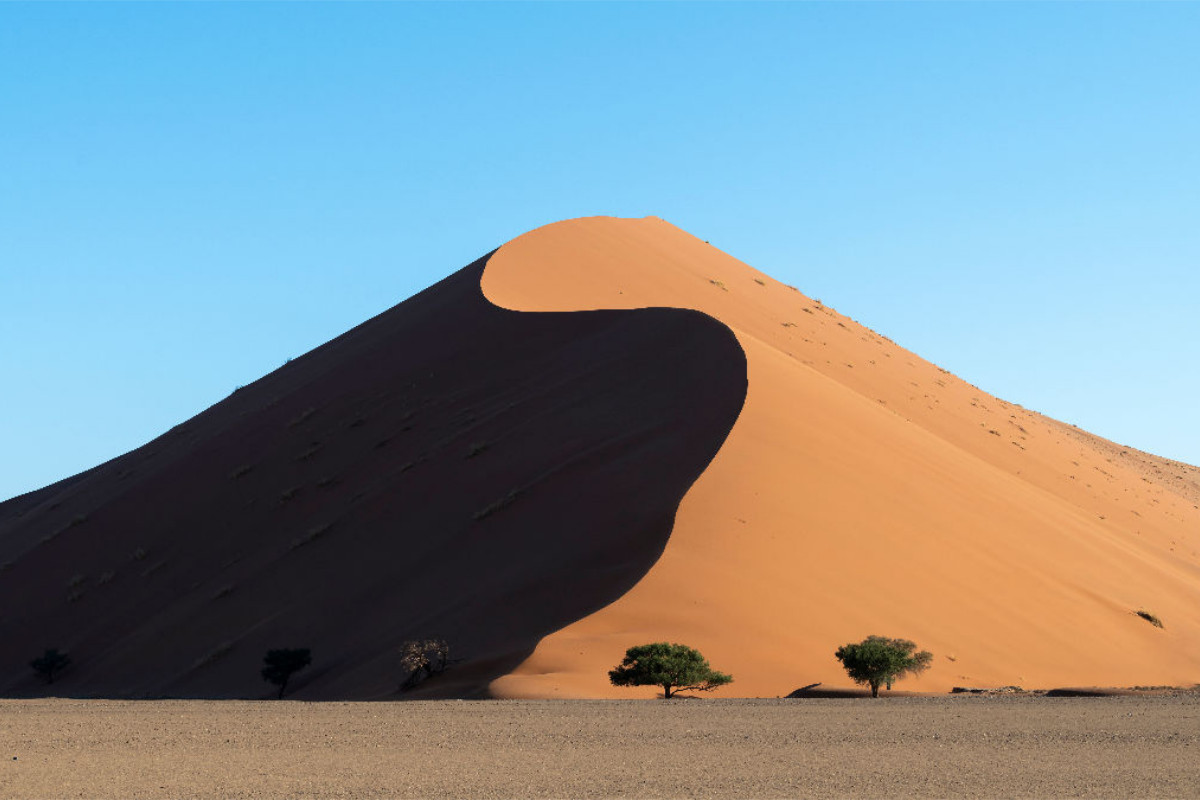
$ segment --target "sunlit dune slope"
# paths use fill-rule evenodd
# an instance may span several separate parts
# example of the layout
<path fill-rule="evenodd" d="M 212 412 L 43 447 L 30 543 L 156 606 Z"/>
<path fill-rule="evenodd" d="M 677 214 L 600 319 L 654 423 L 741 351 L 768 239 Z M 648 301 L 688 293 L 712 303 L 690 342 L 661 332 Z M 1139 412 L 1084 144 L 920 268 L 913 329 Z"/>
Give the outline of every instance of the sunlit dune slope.
<path fill-rule="evenodd" d="M 529 312 L 668 306 L 698 309 L 731 327 L 747 356 L 749 387 L 744 408 L 720 452 L 683 500 L 665 552 L 645 577 L 612 604 L 548 636 L 519 668 L 491 684 L 499 696 L 650 696 L 654 690 L 613 689 L 605 676 L 629 645 L 668 639 L 694 645 L 736 680 L 722 695 L 781 696 L 802 685 L 847 683 L 831 653 L 838 645 L 874 634 L 911 638 L 936 654 L 933 669 L 902 687 L 933 692 L 957 686 L 1191 684 L 1200 680 L 1200 470 L 1119 446 L 988 395 L 883 337 L 659 219 L 592 218 L 563 222 L 535 230 L 503 246 L 489 262 L 481 281 L 486 297 L 502 307 Z M 1162 619 L 1158 629 L 1135 614 L 1143 609 Z"/>
<path fill-rule="evenodd" d="M 417 692 L 473 697 L 527 656 L 541 637 L 617 599 L 643 576 L 664 548 L 679 501 L 719 448 L 741 408 L 746 388 L 745 357 L 728 328 L 695 311 L 675 309 L 538 314 L 513 313 L 486 302 L 479 288 L 486 257 L 398 306 L 259 380 L 143 447 L 83 474 L 0 505 L 0 692 L 8 695 L 258 697 L 272 694 L 258 674 L 267 648 L 309 647 L 313 665 L 293 679 L 289 693 L 301 699 L 396 697 L 401 680 L 398 647 L 407 638 L 439 637 L 449 641 L 455 669 Z M 27 663 L 47 646 L 69 651 L 74 664 L 50 687 L 39 683 Z"/>

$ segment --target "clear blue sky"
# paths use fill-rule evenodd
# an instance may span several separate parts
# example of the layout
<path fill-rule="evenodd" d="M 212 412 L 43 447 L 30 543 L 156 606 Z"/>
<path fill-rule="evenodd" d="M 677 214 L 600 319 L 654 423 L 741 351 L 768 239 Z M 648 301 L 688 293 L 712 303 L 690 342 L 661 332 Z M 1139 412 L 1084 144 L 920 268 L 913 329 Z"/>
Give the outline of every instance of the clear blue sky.
<path fill-rule="evenodd" d="M 661 216 L 835 307 L 992 393 L 1136 447 L 1200 464 L 1200 3 L 998 3 L 594 3 L 302 4 L 0 3 L 0 499 L 36 488 L 134 448 L 256 378 L 410 295 L 514 236 L 553 220 L 584 215 Z"/>

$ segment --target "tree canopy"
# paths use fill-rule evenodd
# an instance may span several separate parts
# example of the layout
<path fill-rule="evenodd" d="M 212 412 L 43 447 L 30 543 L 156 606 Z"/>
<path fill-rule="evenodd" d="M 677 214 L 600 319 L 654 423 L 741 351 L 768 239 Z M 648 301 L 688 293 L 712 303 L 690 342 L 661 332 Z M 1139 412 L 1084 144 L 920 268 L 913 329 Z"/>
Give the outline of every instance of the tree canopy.
<path fill-rule="evenodd" d="M 71 662 L 70 656 L 54 648 L 47 648 L 42 655 L 29 662 L 32 669 L 40 675 L 47 684 L 52 684 L 56 674 L 66 668 Z"/>
<path fill-rule="evenodd" d="M 917 646 L 913 641 L 871 635 L 861 642 L 843 645 L 835 652 L 835 656 L 843 665 L 851 679 L 860 684 L 870 686 L 873 697 L 878 697 L 879 686 L 886 684 L 889 690 L 893 683 L 906 676 L 919 674 L 929 667 L 933 657 L 929 651 L 916 651 Z"/>
<path fill-rule="evenodd" d="M 632 647 L 628 649 L 621 664 L 609 672 L 610 681 L 616 686 L 662 686 L 665 700 L 682 691 L 709 691 L 732 682 L 732 676 L 712 669 L 707 660 L 695 649 L 679 644 L 661 642 Z"/>
<path fill-rule="evenodd" d="M 264 666 L 261 672 L 263 679 L 271 683 L 279 686 L 278 699 L 282 698 L 292 674 L 308 666 L 311 662 L 311 652 L 307 647 L 297 649 L 277 649 L 269 650 L 264 657 Z"/>

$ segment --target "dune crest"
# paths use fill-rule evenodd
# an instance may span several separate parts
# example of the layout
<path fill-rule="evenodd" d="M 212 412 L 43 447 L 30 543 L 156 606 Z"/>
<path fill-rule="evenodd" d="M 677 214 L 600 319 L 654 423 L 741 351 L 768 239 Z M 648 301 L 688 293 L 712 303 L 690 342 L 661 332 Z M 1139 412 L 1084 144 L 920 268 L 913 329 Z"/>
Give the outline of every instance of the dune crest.
<path fill-rule="evenodd" d="M 679 501 L 718 449 L 740 411 L 746 388 L 745 357 L 728 328 L 693 310 L 668 309 L 525 314 L 500 309 L 485 300 L 479 287 L 487 256 L 418 295 L 246 387 L 141 448 L 65 481 L 0 504 L 0 693 L 12 695 L 242 697 L 271 696 L 258 674 L 267 648 L 311 647 L 313 666 L 297 675 L 288 692 L 299 699 L 395 698 L 402 680 L 399 647 L 407 639 L 443 638 L 450 644 L 454 669 L 408 696 L 475 696 L 527 656 L 539 639 L 621 596 L 645 574 L 665 546 Z M 70 651 L 73 663 L 51 687 L 38 682 L 27 662 L 48 646 Z"/>
<path fill-rule="evenodd" d="M 548 225 L 500 247 L 482 274 L 483 293 L 500 307 L 536 312 L 669 306 L 697 309 L 732 328 L 748 358 L 749 387 L 744 409 L 715 459 L 684 498 L 666 549 L 649 573 L 619 600 L 543 639 L 529 659 L 490 687 L 504 697 L 630 697 L 638 691 L 609 687 L 605 675 L 629 645 L 658 640 L 681 641 L 701 649 L 715 666 L 736 676 L 727 696 L 781 696 L 802 685 L 848 683 L 832 654 L 837 645 L 876 633 L 913 639 L 936 654 L 934 668 L 903 688 L 940 692 L 957 685 L 1093 685 L 1190 684 L 1200 680 L 1200 470 L 1117 445 L 984 393 L 883 337 L 659 219 L 587 218 Z M 1145 609 L 1163 620 L 1163 629 L 1136 615 Z"/>
<path fill-rule="evenodd" d="M 0 505 L 0 692 L 5 695 L 255 697 L 272 694 L 257 674 L 267 648 L 311 647 L 314 662 L 288 689 L 299 699 L 398 698 L 398 646 L 409 638 L 445 638 L 457 664 L 414 696 L 625 697 L 655 693 L 609 687 L 606 674 L 630 645 L 665 639 L 695 646 L 736 680 L 722 695 L 781 697 L 806 684 L 846 685 L 833 649 L 871 634 L 911 638 L 937 655 L 933 669 L 902 688 L 941 692 L 956 685 L 1032 687 L 1195 683 L 1200 676 L 1200 470 L 1122 447 L 991 396 L 660 219 L 589 218 L 556 223 L 523 235 L 415 296 L 255 382 L 127 455 Z M 47 646 L 70 651 L 73 664 L 48 688 L 27 664 Z"/>

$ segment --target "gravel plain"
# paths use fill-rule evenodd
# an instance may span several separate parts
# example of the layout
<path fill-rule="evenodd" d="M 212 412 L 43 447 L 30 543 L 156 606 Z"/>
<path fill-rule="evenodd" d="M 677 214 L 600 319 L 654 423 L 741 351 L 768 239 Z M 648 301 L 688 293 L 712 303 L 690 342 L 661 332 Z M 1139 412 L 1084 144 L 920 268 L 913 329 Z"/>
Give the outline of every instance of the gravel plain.
<path fill-rule="evenodd" d="M 1061 698 L 1018 696 L 962 696 L 827 700 L 455 701 L 385 703 L 194 701 L 0 700 L 0 796 L 8 798 L 283 797 L 949 797 L 1200 797 L 1200 694 Z"/>

